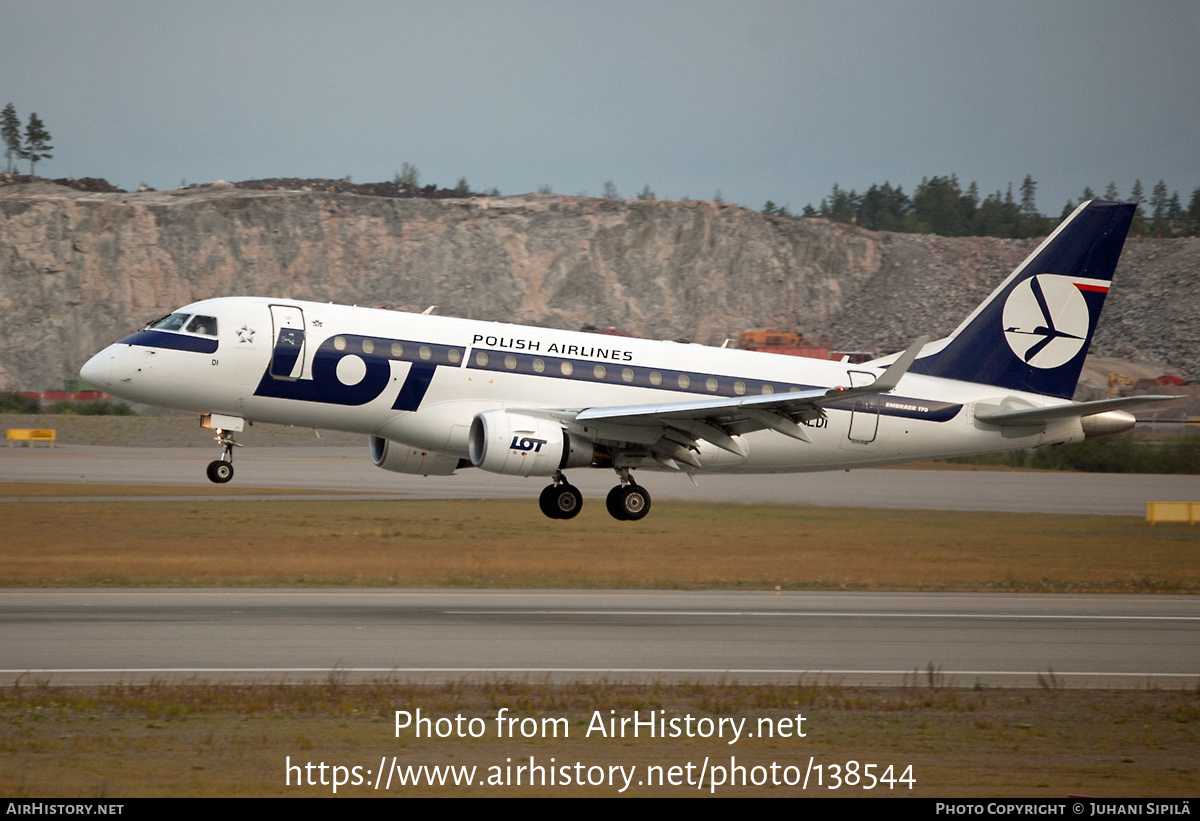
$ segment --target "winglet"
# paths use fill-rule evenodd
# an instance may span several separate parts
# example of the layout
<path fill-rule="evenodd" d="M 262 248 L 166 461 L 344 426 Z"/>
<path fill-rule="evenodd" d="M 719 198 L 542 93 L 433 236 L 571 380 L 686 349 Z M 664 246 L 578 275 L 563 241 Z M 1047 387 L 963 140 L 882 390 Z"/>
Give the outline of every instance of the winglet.
<path fill-rule="evenodd" d="M 931 335 L 922 335 L 915 340 L 893 364 L 889 366 L 886 370 L 870 387 L 876 387 L 880 393 L 887 392 L 893 390 L 931 339 Z"/>
<path fill-rule="evenodd" d="M 849 398 L 855 396 L 871 395 L 889 392 L 895 388 L 901 379 L 907 372 L 924 347 L 931 339 L 931 335 L 923 335 L 918 338 L 871 384 L 854 388 L 834 388 L 827 392 L 826 396 L 830 398 Z"/>

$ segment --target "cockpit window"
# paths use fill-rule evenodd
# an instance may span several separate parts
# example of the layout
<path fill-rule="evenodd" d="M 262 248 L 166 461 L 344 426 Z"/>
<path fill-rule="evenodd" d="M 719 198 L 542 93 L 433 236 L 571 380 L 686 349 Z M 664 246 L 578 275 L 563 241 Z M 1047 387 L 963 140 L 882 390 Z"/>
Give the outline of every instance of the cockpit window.
<path fill-rule="evenodd" d="M 173 313 L 147 326 L 151 329 L 177 331 L 182 329 L 187 320 L 192 315 L 185 313 Z"/>
<path fill-rule="evenodd" d="M 196 315 L 186 327 L 188 332 L 217 337 L 217 318 L 209 316 Z"/>

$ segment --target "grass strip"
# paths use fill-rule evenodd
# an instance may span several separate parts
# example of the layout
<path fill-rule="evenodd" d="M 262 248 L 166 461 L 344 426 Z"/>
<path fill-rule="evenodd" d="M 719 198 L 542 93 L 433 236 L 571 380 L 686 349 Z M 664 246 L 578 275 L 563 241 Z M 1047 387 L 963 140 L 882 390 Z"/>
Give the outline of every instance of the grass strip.
<path fill-rule="evenodd" d="M 1137 517 L 845 509 L 800 506 L 718 504 L 669 501 L 656 504 L 653 516 L 636 524 L 616 522 L 594 505 L 570 522 L 551 521 L 508 501 L 280 501 L 264 502 L 133 502 L 9 503 L 0 555 L 0 586 L 318 586 L 729 589 L 859 589 L 863 590 L 1190 593 L 1200 592 L 1200 565 L 1195 560 L 1200 529 L 1184 525 L 1151 527 Z"/>

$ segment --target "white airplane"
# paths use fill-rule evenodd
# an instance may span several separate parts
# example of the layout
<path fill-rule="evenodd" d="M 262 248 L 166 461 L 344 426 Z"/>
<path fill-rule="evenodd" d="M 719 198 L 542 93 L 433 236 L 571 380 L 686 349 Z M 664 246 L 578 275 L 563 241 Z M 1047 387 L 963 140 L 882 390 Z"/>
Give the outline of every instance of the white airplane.
<path fill-rule="evenodd" d="M 553 519 L 571 519 L 582 509 L 582 495 L 563 475 L 568 468 L 612 468 L 620 479 L 607 498 L 607 510 L 618 520 L 639 520 L 650 510 L 650 494 L 633 479 L 633 470 L 746 473 L 780 473 L 846 469 L 1066 443 L 1127 430 L 1135 421 L 1123 407 L 1175 397 L 1146 396 L 1077 403 L 1070 401 L 1132 218 L 1134 205 L 1093 200 L 1078 207 L 950 336 L 930 344 L 923 336 L 901 354 L 859 365 L 728 349 L 282 299 L 243 297 L 210 299 L 187 305 L 93 356 L 80 371 L 85 381 L 123 399 L 198 413 L 203 427 L 215 429 L 224 454 L 208 466 L 208 477 L 218 484 L 232 479 L 234 438 L 248 420 L 366 433 L 373 464 L 390 471 L 443 476 L 471 466 L 499 474 L 552 477 L 540 498 L 541 511 Z"/>

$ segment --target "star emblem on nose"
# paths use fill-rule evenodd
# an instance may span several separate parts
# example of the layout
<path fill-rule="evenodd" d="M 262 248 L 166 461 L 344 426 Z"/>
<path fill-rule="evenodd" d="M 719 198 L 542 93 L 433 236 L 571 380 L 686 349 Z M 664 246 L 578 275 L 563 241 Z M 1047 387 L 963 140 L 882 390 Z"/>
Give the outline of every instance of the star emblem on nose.
<path fill-rule="evenodd" d="M 240 343 L 252 343 L 255 331 L 244 324 L 241 328 L 236 331 Z"/>

